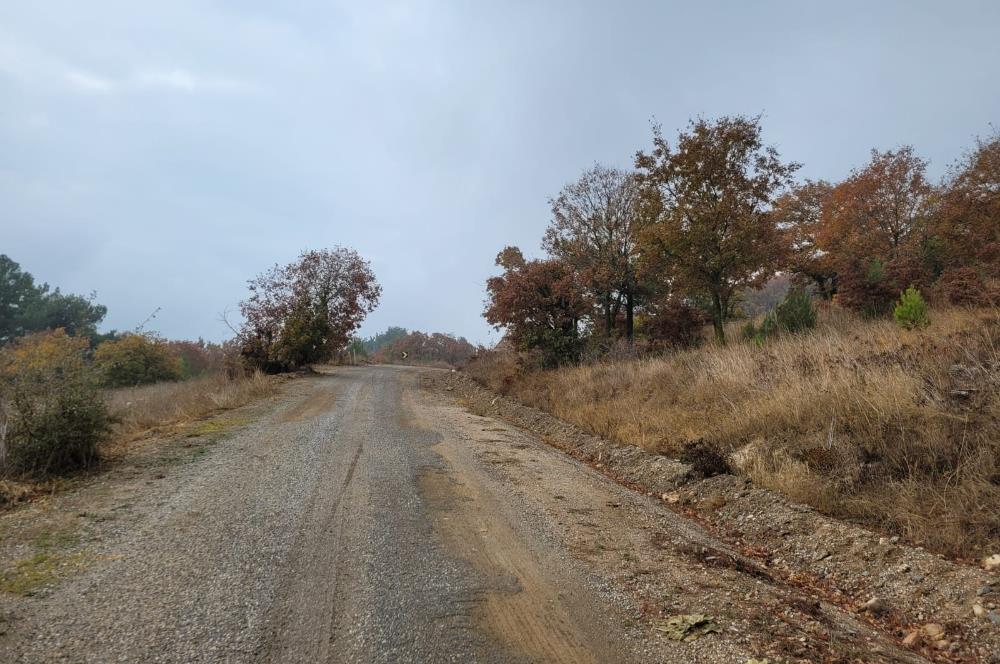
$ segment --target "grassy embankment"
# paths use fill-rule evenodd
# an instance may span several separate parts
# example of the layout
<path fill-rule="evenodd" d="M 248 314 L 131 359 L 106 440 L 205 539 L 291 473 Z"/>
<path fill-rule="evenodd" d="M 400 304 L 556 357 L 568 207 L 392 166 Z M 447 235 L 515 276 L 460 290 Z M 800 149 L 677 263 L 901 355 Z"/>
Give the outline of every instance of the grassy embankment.
<path fill-rule="evenodd" d="M 611 440 L 674 456 L 683 456 L 685 446 L 699 440 L 727 458 L 733 471 L 830 515 L 855 520 L 903 536 L 930 549 L 960 556 L 995 552 L 1000 544 L 1000 343 L 1000 312 L 995 310 L 933 309 L 929 328 L 907 332 L 888 321 L 868 321 L 835 307 L 822 311 L 817 328 L 810 333 L 780 337 L 760 345 L 734 340 L 724 347 L 711 344 L 654 358 L 601 363 L 541 372 L 518 372 L 513 356 L 495 353 L 468 368 L 478 381 Z M 730 338 L 739 337 L 734 325 Z"/>
<path fill-rule="evenodd" d="M 116 419 L 112 440 L 128 440 L 153 429 L 184 424 L 203 418 L 218 411 L 233 409 L 273 394 L 277 391 L 278 379 L 258 373 L 247 376 L 231 379 L 222 374 L 208 375 L 181 382 L 160 383 L 141 387 L 112 390 L 108 392 L 108 406 Z"/>

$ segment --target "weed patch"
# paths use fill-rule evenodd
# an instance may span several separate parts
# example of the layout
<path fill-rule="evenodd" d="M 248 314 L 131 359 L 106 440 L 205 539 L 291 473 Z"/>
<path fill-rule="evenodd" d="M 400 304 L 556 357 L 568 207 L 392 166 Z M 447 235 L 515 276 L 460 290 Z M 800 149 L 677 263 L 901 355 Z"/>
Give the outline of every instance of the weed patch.
<path fill-rule="evenodd" d="M 235 427 L 244 426 L 252 421 L 248 419 L 234 419 L 216 419 L 200 423 L 188 430 L 186 434 L 188 438 L 201 437 L 215 437 L 220 435 Z"/>
<path fill-rule="evenodd" d="M 24 596 L 32 596 L 40 589 L 55 582 L 60 578 L 85 567 L 86 556 L 85 552 L 64 553 L 56 551 L 45 550 L 37 552 L 32 556 L 15 561 L 12 568 L 0 575 L 0 592 Z"/>

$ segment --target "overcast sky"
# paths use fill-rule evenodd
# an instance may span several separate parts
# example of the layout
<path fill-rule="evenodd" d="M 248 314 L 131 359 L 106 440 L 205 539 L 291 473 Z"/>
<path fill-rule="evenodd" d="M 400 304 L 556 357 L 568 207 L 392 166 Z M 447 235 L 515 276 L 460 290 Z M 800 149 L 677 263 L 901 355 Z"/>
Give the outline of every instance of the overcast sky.
<path fill-rule="evenodd" d="M 516 243 L 535 256 L 549 215 L 547 199 L 594 162 L 629 167 L 635 150 L 649 147 L 652 118 L 671 136 L 694 115 L 763 114 L 766 137 L 789 159 L 804 162 L 804 177 L 838 179 L 866 160 L 869 150 L 913 143 L 936 177 L 1000 115 L 1000 2 L 511 2 L 236 1 L 3 1 L 0 23 L 0 248 L 38 278 L 77 294 L 95 291 L 110 310 L 104 328 L 131 329 L 161 306 L 154 328 L 170 337 L 221 339 L 229 335 L 216 317 L 243 297 L 247 279 L 276 262 L 290 262 L 302 249 L 346 245 L 370 259 L 384 290 L 381 306 L 361 328 L 366 336 L 393 324 L 490 341 L 489 329 L 481 317 L 484 286 L 499 248 Z"/>

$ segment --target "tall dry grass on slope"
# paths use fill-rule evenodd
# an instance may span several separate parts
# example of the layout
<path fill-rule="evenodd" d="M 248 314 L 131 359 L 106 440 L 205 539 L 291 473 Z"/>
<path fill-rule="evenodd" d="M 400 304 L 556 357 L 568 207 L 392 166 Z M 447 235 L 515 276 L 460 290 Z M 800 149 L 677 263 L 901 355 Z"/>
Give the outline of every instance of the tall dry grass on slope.
<path fill-rule="evenodd" d="M 520 374 L 495 358 L 470 369 L 482 382 L 611 440 L 678 456 L 695 440 L 729 458 L 734 471 L 748 475 L 756 484 L 777 490 L 835 516 L 858 520 L 899 534 L 934 549 L 958 555 L 975 554 L 1000 544 L 1000 320 L 996 311 L 934 310 L 930 327 L 913 333 L 901 330 L 889 321 L 867 321 L 835 308 L 823 312 L 817 330 L 807 334 L 782 337 L 758 346 L 750 343 L 710 346 L 661 357 Z"/>
<path fill-rule="evenodd" d="M 278 388 L 278 379 L 258 372 L 245 377 L 229 378 L 224 374 L 211 374 L 181 382 L 160 383 L 132 388 L 115 389 L 108 392 L 109 411 L 118 419 L 112 437 L 118 442 L 134 437 L 152 429 L 185 423 L 202 418 L 215 412 L 239 407 L 276 393 Z"/>

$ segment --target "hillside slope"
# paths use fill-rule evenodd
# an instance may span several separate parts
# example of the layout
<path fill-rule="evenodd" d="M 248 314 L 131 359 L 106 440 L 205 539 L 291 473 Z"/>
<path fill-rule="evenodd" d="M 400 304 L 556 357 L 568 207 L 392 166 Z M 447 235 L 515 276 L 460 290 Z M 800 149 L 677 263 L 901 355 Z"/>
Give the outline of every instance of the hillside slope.
<path fill-rule="evenodd" d="M 750 478 L 756 486 L 775 489 L 826 514 L 858 521 L 945 554 L 977 557 L 997 552 L 1000 542 L 1000 416 L 1000 316 L 996 310 L 935 309 L 929 328 L 908 333 L 888 321 L 867 321 L 835 308 L 823 311 L 817 329 L 807 334 L 782 337 L 760 346 L 748 343 L 704 347 L 656 358 L 602 363 L 540 372 L 524 371 L 513 354 L 495 353 L 470 366 L 469 373 L 486 386 L 580 426 L 600 437 L 697 462 L 709 473 L 727 469 Z"/>

